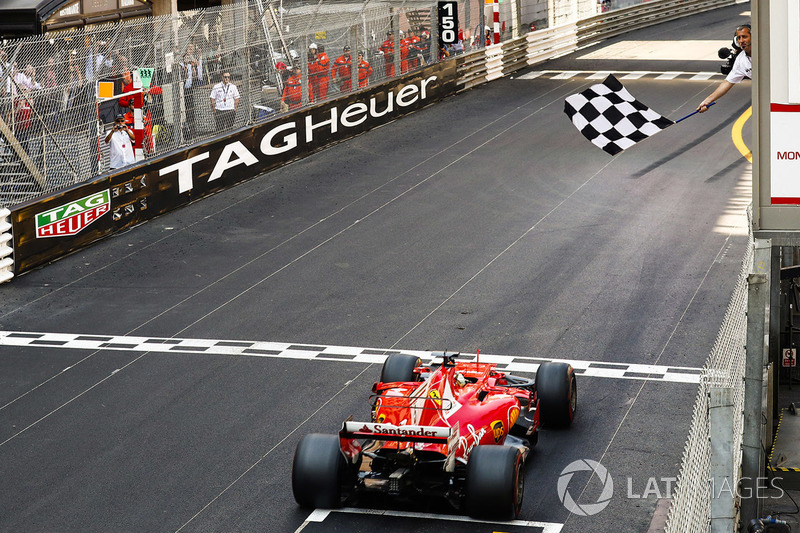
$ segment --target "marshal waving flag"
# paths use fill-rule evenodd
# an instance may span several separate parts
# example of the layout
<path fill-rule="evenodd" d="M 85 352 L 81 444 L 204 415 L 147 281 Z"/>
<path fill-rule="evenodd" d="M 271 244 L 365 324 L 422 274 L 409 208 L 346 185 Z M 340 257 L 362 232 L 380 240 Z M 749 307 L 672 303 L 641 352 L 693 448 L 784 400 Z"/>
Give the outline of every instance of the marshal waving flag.
<path fill-rule="evenodd" d="M 588 89 L 566 98 L 564 111 L 579 131 L 594 144 L 610 154 L 614 155 L 674 124 L 673 121 L 662 116 L 634 98 L 613 75 L 609 75 L 602 83 L 593 85 Z"/>

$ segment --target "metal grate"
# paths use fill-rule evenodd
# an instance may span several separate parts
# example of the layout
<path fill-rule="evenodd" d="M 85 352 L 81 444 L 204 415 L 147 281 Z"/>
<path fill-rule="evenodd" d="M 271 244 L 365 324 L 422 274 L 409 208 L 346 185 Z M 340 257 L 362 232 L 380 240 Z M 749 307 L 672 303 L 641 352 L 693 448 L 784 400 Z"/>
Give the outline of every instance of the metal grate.
<path fill-rule="evenodd" d="M 752 268 L 754 251 L 753 231 L 741 264 L 741 269 L 722 324 L 711 352 L 704 367 L 694 407 L 690 430 L 684 449 L 681 468 L 669 513 L 666 533 L 680 533 L 688 531 L 711 531 L 711 456 L 709 412 L 710 408 L 710 389 L 716 387 L 733 388 L 734 416 L 732 421 L 734 464 L 732 487 L 738 486 L 742 456 L 745 356 L 748 297 L 748 275 Z"/>

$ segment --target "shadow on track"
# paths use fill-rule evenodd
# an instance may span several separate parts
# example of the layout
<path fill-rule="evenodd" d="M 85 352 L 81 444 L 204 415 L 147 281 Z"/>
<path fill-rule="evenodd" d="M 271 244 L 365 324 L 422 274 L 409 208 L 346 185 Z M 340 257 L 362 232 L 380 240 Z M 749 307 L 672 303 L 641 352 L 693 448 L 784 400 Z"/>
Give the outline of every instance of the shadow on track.
<path fill-rule="evenodd" d="M 666 156 L 658 160 L 636 173 L 631 175 L 631 179 L 637 179 L 646 175 L 652 171 L 669 162 L 676 157 L 684 153 L 688 150 L 696 146 L 703 141 L 711 137 L 729 126 L 728 122 L 723 122 L 718 125 L 703 135 L 691 141 L 686 143 Z M 751 103 L 747 103 L 735 112 L 733 116 L 739 116 L 747 110 L 751 105 Z M 728 168 L 721 172 L 723 173 L 727 172 Z"/>

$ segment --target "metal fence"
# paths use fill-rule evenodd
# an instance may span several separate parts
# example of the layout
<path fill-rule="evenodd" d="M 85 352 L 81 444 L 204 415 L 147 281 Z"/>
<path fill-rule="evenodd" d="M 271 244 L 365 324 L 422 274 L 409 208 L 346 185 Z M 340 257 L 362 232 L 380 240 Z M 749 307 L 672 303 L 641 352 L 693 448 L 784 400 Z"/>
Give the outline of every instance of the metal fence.
<path fill-rule="evenodd" d="M 213 118 L 210 92 L 225 70 L 241 94 L 231 130 L 288 110 L 282 100 L 284 87 L 293 62 L 302 66 L 303 81 L 314 75 L 309 45 L 316 44 L 319 57 L 324 50 L 329 60 L 324 76 L 313 77 L 311 98 L 305 80 L 302 85 L 303 104 L 334 97 L 350 89 L 342 80 L 348 73 L 358 75 L 358 52 L 370 64 L 371 72 L 361 85 L 375 84 L 392 75 L 396 63 L 398 75 L 440 59 L 439 49 L 431 44 L 431 18 L 437 3 L 429 1 L 326 3 L 281 7 L 259 0 L 165 16 L 101 25 L 6 43 L 0 50 L 0 196 L 0 205 L 10 205 L 90 178 L 109 170 L 105 134 L 116 114 L 128 112 L 125 99 L 98 100 L 98 81 L 113 82 L 115 95 L 130 90 L 136 68 L 152 69 L 151 89 L 145 99 L 145 157 L 152 157 L 221 133 Z M 483 3 L 471 0 L 460 4 L 459 18 L 465 27 L 476 26 Z M 347 45 L 351 48 L 350 66 L 334 66 Z M 386 52 L 387 39 L 402 52 L 395 58 Z M 474 44 L 468 38 L 463 49 L 469 51 Z M 386 34 L 398 29 L 396 38 Z M 464 50 L 448 50 L 454 54 Z"/>
<path fill-rule="evenodd" d="M 118 96 L 128 90 L 138 69 L 152 69 L 153 76 L 144 107 L 144 158 L 154 157 L 290 110 L 283 100 L 286 79 L 293 63 L 302 66 L 302 106 L 352 90 L 342 80 L 348 68 L 336 63 L 347 45 L 351 50 L 351 80 L 359 79 L 358 51 L 372 70 L 363 84 L 373 85 L 398 74 L 486 45 L 486 31 L 491 29 L 492 7 L 481 0 L 465 0 L 458 2 L 461 44 L 441 52 L 436 35 L 436 1 L 427 0 L 366 1 L 362 3 L 322 0 L 316 2 L 252 0 L 240 3 L 164 16 L 97 25 L 2 43 L 0 47 L 0 207 L 9 207 L 109 171 L 108 148 L 104 138 L 116 114 L 128 112 L 124 98 L 98 99 L 98 82 L 110 82 Z M 644 0 L 513 0 L 501 4 L 501 39 L 506 40 L 557 24 Z M 214 119 L 209 93 L 227 70 L 241 95 L 233 124 L 220 126 Z M 311 43 L 328 54 L 327 76 L 313 77 Z M 387 38 L 400 54 L 387 54 Z M 314 83 L 327 81 L 327 88 Z"/>
<path fill-rule="evenodd" d="M 684 450 L 682 464 L 667 521 L 666 533 L 675 533 L 712 531 L 712 500 L 723 495 L 734 497 L 741 473 L 745 390 L 745 348 L 747 341 L 748 275 L 753 269 L 754 243 L 752 232 L 741 265 L 741 269 L 722 324 L 711 352 L 703 369 L 694 407 L 690 430 Z M 726 422 L 726 433 L 731 436 L 730 449 L 732 455 L 726 488 L 716 487 L 712 467 L 712 436 L 711 412 L 713 407 L 712 392 L 716 389 L 727 389 L 732 400 L 731 417 Z"/>

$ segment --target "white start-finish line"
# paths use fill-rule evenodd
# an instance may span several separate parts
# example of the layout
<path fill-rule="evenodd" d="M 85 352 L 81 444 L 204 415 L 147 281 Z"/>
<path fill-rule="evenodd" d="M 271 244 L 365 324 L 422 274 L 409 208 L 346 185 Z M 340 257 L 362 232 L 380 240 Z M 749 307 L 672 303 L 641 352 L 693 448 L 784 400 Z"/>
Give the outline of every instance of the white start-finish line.
<path fill-rule="evenodd" d="M 402 518 L 415 518 L 429 520 L 438 520 L 466 522 L 476 524 L 489 524 L 508 527 L 537 528 L 541 529 L 541 533 L 560 533 L 564 525 L 559 523 L 517 520 L 502 522 L 496 522 L 474 519 L 464 516 L 400 511 L 373 509 L 346 508 L 332 510 L 318 509 L 313 511 L 296 533 L 300 532 L 307 524 L 323 522 L 333 512 L 342 513 L 381 516 L 388 516 Z"/>
<path fill-rule="evenodd" d="M 317 361 L 334 361 L 367 364 L 382 364 L 390 354 L 403 353 L 417 356 L 426 364 L 433 362 L 436 358 L 428 351 L 370 348 L 361 347 L 257 341 L 169 338 L 83 334 L 0 331 L 0 346 L 70 349 L 101 351 L 110 350 L 117 351 L 165 353 L 260 357 Z M 580 360 L 538 358 L 531 356 L 498 355 L 480 353 L 480 362 L 497 364 L 498 370 L 515 373 L 535 373 L 542 362 L 566 362 L 571 364 L 577 375 L 590 377 L 686 383 L 699 383 L 702 368 Z M 477 360 L 477 354 L 460 354 L 459 360 L 468 362 Z"/>

